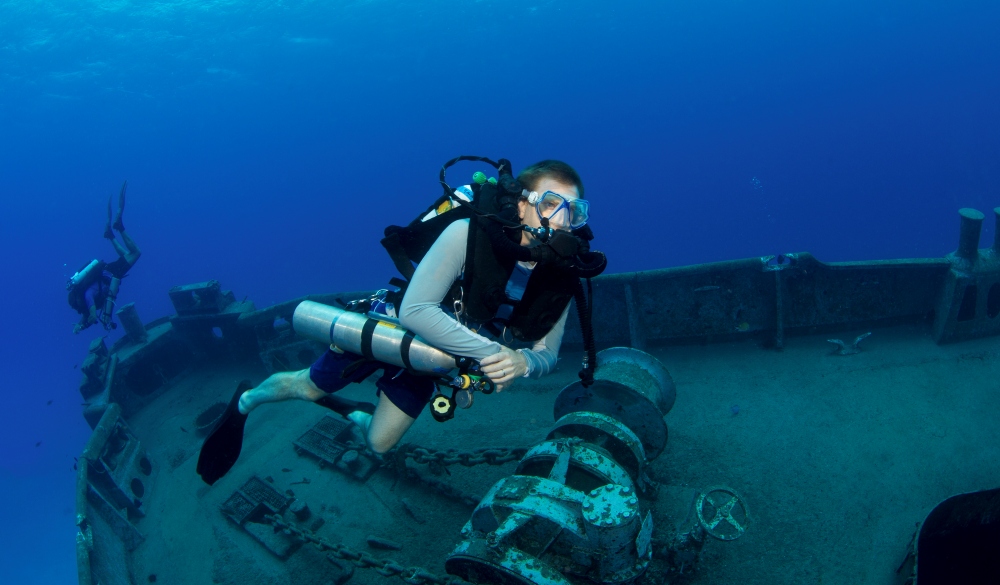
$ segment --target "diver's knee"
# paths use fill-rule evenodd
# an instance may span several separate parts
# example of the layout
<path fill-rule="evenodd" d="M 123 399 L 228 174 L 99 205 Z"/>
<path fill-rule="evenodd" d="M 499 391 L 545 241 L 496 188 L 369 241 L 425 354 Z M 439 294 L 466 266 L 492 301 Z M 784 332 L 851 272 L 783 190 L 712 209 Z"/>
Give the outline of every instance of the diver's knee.
<path fill-rule="evenodd" d="M 392 449 L 398 441 L 386 436 L 381 436 L 369 430 L 367 437 L 368 446 L 372 451 L 378 455 L 383 455 Z"/>

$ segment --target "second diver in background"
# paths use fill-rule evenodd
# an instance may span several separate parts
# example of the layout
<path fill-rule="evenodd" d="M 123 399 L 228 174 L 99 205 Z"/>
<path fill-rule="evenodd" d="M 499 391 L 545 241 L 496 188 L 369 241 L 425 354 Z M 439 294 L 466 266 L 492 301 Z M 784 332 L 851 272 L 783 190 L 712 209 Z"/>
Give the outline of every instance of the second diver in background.
<path fill-rule="evenodd" d="M 123 222 L 123 215 L 127 182 L 124 182 L 120 190 L 117 215 L 112 223 L 112 201 L 109 196 L 107 212 L 107 221 L 104 237 L 110 241 L 118 255 L 117 259 L 110 263 L 94 259 L 71 277 L 67 284 L 69 305 L 81 315 L 81 321 L 74 326 L 74 333 L 79 333 L 93 325 L 100 323 L 105 330 L 111 330 L 117 326 L 113 321 L 113 313 L 121 281 L 140 257 L 141 251 L 126 231 Z M 122 243 L 117 242 L 115 231 L 119 233 Z"/>

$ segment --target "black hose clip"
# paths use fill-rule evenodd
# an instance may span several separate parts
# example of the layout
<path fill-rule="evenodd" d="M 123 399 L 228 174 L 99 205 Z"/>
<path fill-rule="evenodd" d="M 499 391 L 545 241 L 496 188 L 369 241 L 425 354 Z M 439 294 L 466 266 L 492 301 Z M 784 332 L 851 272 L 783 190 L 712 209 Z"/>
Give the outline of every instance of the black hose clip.
<path fill-rule="evenodd" d="M 607 259 L 605 254 L 599 251 L 588 251 L 577 255 L 572 259 L 571 264 L 570 271 L 575 277 L 589 279 L 600 275 L 607 268 Z"/>

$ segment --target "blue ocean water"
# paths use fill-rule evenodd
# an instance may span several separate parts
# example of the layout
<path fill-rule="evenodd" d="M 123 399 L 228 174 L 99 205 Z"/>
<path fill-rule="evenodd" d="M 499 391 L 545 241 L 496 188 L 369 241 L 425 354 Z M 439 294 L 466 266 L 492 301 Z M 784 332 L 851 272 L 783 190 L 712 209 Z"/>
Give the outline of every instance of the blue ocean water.
<path fill-rule="evenodd" d="M 959 206 L 987 211 L 1000 204 L 1000 5 L 993 2 L 838 2 L 458 1 L 243 2 L 7 1 L 0 3 L 0 229 L 6 264 L 0 476 L 12 538 L 0 553 L 0 583 L 69 583 L 75 579 L 72 466 L 90 432 L 80 413 L 77 366 L 95 332 L 74 336 L 63 284 L 78 267 L 95 257 L 114 258 L 102 236 L 107 197 L 129 180 L 125 223 L 144 255 L 122 286 L 121 302 L 134 302 L 145 320 L 172 312 L 166 292 L 173 285 L 213 279 L 262 306 L 311 292 L 376 288 L 395 272 L 377 242 L 385 225 L 407 221 L 437 195 L 439 164 L 459 153 L 511 158 L 517 168 L 547 157 L 567 160 L 581 172 L 592 206 L 593 226 L 614 273 L 793 251 L 810 251 L 823 261 L 942 256 L 956 246 Z M 457 166 L 454 183 L 477 169 Z M 988 215 L 983 242 L 992 242 L 992 220 Z"/>

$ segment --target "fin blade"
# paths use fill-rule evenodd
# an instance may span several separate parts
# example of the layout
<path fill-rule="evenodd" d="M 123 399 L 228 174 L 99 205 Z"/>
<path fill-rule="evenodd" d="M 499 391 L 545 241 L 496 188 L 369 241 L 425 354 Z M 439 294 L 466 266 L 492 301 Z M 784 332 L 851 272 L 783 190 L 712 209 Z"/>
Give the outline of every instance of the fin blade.
<path fill-rule="evenodd" d="M 197 472 L 208 485 L 213 485 L 233 467 L 238 459 L 242 448 L 245 424 L 248 416 L 240 413 L 238 407 L 240 396 L 252 387 L 248 381 L 243 381 L 239 385 L 235 394 L 214 428 L 205 441 L 200 452 L 197 467 Z"/>

